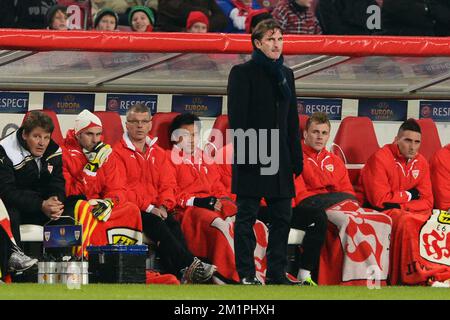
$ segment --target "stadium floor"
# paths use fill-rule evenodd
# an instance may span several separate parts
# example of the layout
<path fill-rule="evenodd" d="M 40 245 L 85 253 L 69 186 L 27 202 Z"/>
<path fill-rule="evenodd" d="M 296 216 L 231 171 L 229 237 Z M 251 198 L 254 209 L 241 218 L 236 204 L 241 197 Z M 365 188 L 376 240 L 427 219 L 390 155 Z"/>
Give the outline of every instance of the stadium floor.
<path fill-rule="evenodd" d="M 379 289 L 369 289 L 365 287 L 328 286 L 314 287 L 266 286 L 261 287 L 228 285 L 184 285 L 180 286 L 168 285 L 134 285 L 122 284 L 118 285 L 100 284 L 92 284 L 85 286 L 78 290 L 70 290 L 64 285 L 16 284 L 0 285 L 0 300 L 26 299 L 37 300 L 55 299 L 60 300 L 80 299 L 87 300 L 93 299 L 112 300 L 118 299 L 123 300 L 127 299 L 140 300 L 144 299 L 156 300 L 160 299 L 169 300 L 310 300 L 325 300 L 329 299 L 338 300 L 390 300 L 394 299 L 423 300 L 450 300 L 450 288 L 414 287 L 383 287 Z"/>

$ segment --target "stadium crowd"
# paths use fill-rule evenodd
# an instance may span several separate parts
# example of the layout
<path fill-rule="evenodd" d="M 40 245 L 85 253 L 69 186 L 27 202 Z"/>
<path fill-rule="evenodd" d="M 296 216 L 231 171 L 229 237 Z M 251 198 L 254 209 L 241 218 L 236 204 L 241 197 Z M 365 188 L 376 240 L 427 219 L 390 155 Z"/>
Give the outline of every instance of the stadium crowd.
<path fill-rule="evenodd" d="M 273 0 L 269 1 L 249 0 L 137 0 L 130 1 L 116 0 L 3 0 L 2 11 L 8 13 L 0 16 L 0 28 L 50 29 L 59 30 L 78 29 L 111 31 L 118 30 L 144 32 L 158 31 L 165 32 L 205 32 L 250 33 L 253 26 L 263 19 L 273 17 L 281 26 L 285 34 L 371 35 L 432 36 L 450 36 L 450 3 L 445 0 Z"/>

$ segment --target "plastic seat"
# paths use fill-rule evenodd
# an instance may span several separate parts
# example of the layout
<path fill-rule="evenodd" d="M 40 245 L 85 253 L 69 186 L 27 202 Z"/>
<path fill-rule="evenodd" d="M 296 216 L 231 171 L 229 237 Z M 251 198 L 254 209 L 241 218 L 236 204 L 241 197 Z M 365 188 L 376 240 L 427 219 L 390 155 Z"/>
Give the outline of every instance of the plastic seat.
<path fill-rule="evenodd" d="M 369 157 L 380 148 L 378 142 L 372 122 L 368 117 L 358 117 L 350 116 L 343 119 L 336 134 L 332 147 L 332 152 L 343 160 L 349 172 L 350 179 L 353 185 L 357 185 L 360 172 Z"/>
<path fill-rule="evenodd" d="M 300 137 L 301 139 L 305 138 L 303 136 L 303 133 L 306 128 L 306 124 L 309 118 L 309 116 L 307 115 L 300 114 L 298 115 L 299 119 Z"/>
<path fill-rule="evenodd" d="M 103 127 L 103 141 L 113 146 L 115 143 L 119 142 L 123 135 L 124 131 L 122 123 L 120 116 L 117 112 L 109 111 L 95 111 L 94 114 L 99 117 L 102 123 Z"/>
<path fill-rule="evenodd" d="M 57 144 L 61 146 L 62 145 L 64 140 L 59 122 L 59 121 L 56 114 L 53 110 L 49 110 L 46 109 L 42 110 L 37 110 L 46 114 L 52 119 L 54 126 L 54 130 L 51 137 Z M 22 124 L 28 116 L 31 111 L 28 111 L 25 115 L 23 119 Z"/>
<path fill-rule="evenodd" d="M 150 136 L 154 137 L 158 137 L 157 144 L 161 147 L 167 150 L 171 149 L 172 146 L 170 142 L 169 133 L 169 127 L 175 117 L 181 113 L 175 112 L 158 112 L 153 115 L 152 122 L 152 127 L 150 132 Z"/>
<path fill-rule="evenodd" d="M 213 125 L 212 129 L 220 131 L 220 136 L 217 131 L 212 131 L 209 136 L 204 148 L 207 153 L 214 157 L 216 151 L 222 148 L 227 142 L 227 135 L 226 130 L 229 129 L 229 124 L 228 115 L 219 115 L 216 119 Z"/>
<path fill-rule="evenodd" d="M 437 128 L 433 120 L 428 118 L 416 120 L 420 127 L 422 132 L 421 139 L 421 145 L 419 151 L 419 153 L 423 155 L 428 161 L 431 159 L 435 152 L 442 148 L 441 140 L 440 139 Z"/>
<path fill-rule="evenodd" d="M 43 226 L 39 225 L 27 224 L 22 224 L 24 225 L 20 225 L 20 229 L 21 241 L 24 242 L 42 242 L 43 240 Z"/>

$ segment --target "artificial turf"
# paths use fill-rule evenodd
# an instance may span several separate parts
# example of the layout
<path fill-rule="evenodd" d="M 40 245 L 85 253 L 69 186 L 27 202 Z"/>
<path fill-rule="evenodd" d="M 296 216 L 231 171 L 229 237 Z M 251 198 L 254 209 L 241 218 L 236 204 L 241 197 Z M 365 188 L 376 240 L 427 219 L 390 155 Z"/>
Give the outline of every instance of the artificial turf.
<path fill-rule="evenodd" d="M 16 284 L 0 285 L 0 300 L 16 299 L 45 300 L 49 299 L 64 300 L 77 299 L 88 300 L 92 299 L 113 300 L 119 299 L 124 300 L 129 299 L 138 300 L 142 299 L 157 300 L 267 300 L 325 300 L 329 299 L 338 300 L 395 300 L 399 299 L 426 300 L 433 300 L 450 299 L 450 288 L 412 287 L 393 286 L 376 289 L 369 289 L 365 287 L 329 286 L 309 287 L 275 286 L 249 286 L 227 285 L 149 285 L 115 284 L 91 284 L 83 286 L 79 290 L 75 289 L 70 290 L 64 285 Z"/>

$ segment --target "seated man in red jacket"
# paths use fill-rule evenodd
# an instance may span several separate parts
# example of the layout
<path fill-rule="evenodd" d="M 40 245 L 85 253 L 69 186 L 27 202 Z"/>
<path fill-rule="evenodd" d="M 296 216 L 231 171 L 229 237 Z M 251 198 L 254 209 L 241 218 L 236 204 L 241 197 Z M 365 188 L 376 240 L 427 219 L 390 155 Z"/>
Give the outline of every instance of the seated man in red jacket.
<path fill-rule="evenodd" d="M 174 119 L 170 127 L 171 142 L 175 142 L 172 150 L 168 152 L 173 168 L 177 184 L 176 196 L 177 202 L 178 219 L 180 219 L 182 230 L 186 238 L 189 249 L 197 256 L 206 258 L 217 266 L 217 277 L 213 278 L 218 283 L 218 279 L 228 282 L 239 282 L 239 277 L 236 271 L 234 252 L 234 236 L 232 231 L 236 212 L 236 207 L 231 196 L 222 183 L 220 174 L 214 160 L 207 157 L 198 146 L 200 127 L 200 119 L 195 115 L 186 113 L 178 116 Z M 257 243 L 257 247 L 254 253 L 255 262 L 257 273 L 263 281 L 266 267 L 265 251 L 267 246 L 267 228 L 258 220 L 254 227 Z"/>
<path fill-rule="evenodd" d="M 67 132 L 63 148 L 63 174 L 66 181 L 66 196 L 79 195 L 84 197 L 90 202 L 80 201 L 75 210 L 75 219 L 83 224 L 83 245 L 89 245 L 124 244 L 129 245 L 142 243 L 142 222 L 139 208 L 134 204 L 127 201 L 125 186 L 126 185 L 125 174 L 121 170 L 121 165 L 115 155 L 111 154 L 112 150 L 111 146 L 102 142 L 102 124 L 99 118 L 87 110 L 83 110 L 76 118 L 74 128 Z"/>
<path fill-rule="evenodd" d="M 435 153 L 431 160 L 431 177 L 433 188 L 434 202 L 434 207 L 441 210 L 450 211 L 450 143 Z"/>
<path fill-rule="evenodd" d="M 127 110 L 126 121 L 126 132 L 120 142 L 114 146 L 114 151 L 126 172 L 126 186 L 128 199 L 140 208 L 145 235 L 157 244 L 157 250 L 164 266 L 168 272 L 182 277 L 182 282 L 193 283 L 201 283 L 209 281 L 215 270 L 215 266 L 202 262 L 191 254 L 187 246 L 178 221 L 174 219 L 172 212 L 176 205 L 175 193 L 176 185 L 170 162 L 165 151 L 156 144 L 157 138 L 151 139 L 148 135 L 151 129 L 151 115 L 148 107 L 141 104 L 135 104 Z"/>
<path fill-rule="evenodd" d="M 371 210 L 362 209 L 358 204 L 345 166 L 341 159 L 326 149 L 326 145 L 330 136 L 331 125 L 327 115 L 318 111 L 310 117 L 306 124 L 302 146 L 304 163 L 302 175 L 296 178 L 295 183 L 296 190 L 295 205 L 293 209 L 292 228 L 305 230 L 305 237 L 302 244 L 303 250 L 299 275 L 302 280 L 308 279 L 310 271 L 314 270 L 318 264 L 320 254 L 320 264 L 318 278 L 320 284 L 359 284 L 367 282 L 368 276 L 367 269 L 373 265 L 384 271 L 380 274 L 378 280 L 386 280 L 387 276 L 389 237 L 391 228 L 389 217 Z M 330 223 L 329 231 L 326 235 L 327 226 L 327 219 Z M 320 250 L 326 237 L 325 246 Z"/>
<path fill-rule="evenodd" d="M 386 145 L 370 157 L 361 173 L 360 181 L 366 201 L 374 208 L 381 210 L 392 218 L 392 228 L 390 258 L 390 284 L 431 284 L 435 281 L 444 281 L 450 278 L 449 259 L 442 254 L 442 250 L 448 252 L 448 247 L 441 237 L 447 233 L 441 229 L 446 226 L 445 222 L 440 223 L 439 217 L 430 216 L 433 206 L 433 198 L 428 161 L 418 152 L 422 140 L 420 127 L 414 119 L 409 119 L 401 125 L 393 143 Z"/>

